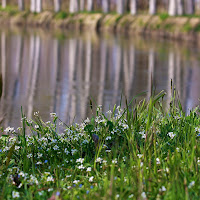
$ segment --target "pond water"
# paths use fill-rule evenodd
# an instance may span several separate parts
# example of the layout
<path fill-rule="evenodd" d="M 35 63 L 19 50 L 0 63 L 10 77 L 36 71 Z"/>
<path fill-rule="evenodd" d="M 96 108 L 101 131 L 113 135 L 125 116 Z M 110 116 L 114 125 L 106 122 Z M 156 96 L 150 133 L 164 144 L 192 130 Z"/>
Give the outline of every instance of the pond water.
<path fill-rule="evenodd" d="M 90 107 L 90 99 L 94 105 L 103 105 L 103 111 L 107 111 L 115 104 L 119 105 L 121 101 L 121 97 L 125 98 L 129 101 L 136 95 L 142 92 L 147 92 L 138 98 L 140 99 L 145 97 L 149 98 L 152 80 L 156 87 L 157 92 L 163 90 L 167 91 L 166 102 L 170 102 L 171 84 L 171 79 L 179 92 L 179 96 L 186 111 L 199 104 L 198 98 L 200 97 L 200 58 L 199 49 L 194 45 L 172 41 L 154 39 L 135 36 L 115 35 L 106 33 L 102 34 L 98 34 L 95 32 L 85 32 L 81 33 L 73 32 L 51 32 L 47 30 L 1 30 L 0 35 L 0 47 L 1 57 L 0 64 L 2 88 L 0 106 L 0 120 L 4 119 L 1 124 L 2 127 L 13 126 L 16 128 L 20 125 L 20 110 L 22 106 L 25 113 L 28 118 L 33 118 L 34 111 L 39 111 L 42 118 L 47 121 L 50 119 L 50 113 L 55 112 L 65 123 L 80 122 L 92 114 Z"/>

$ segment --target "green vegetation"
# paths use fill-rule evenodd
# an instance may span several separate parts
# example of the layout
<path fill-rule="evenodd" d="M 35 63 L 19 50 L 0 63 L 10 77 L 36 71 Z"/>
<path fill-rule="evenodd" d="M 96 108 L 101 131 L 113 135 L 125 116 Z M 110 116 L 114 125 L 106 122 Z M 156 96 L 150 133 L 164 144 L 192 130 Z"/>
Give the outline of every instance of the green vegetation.
<path fill-rule="evenodd" d="M 162 21 L 166 20 L 169 16 L 168 13 L 161 13 L 163 14 L 159 14 L 161 15 L 159 16 Z"/>
<path fill-rule="evenodd" d="M 167 112 L 163 107 L 162 99 L 166 93 L 162 92 L 155 96 L 152 96 L 149 101 L 143 100 L 133 107 L 130 104 L 124 109 L 115 106 L 112 111 L 108 111 L 106 115 L 101 112 L 101 106 L 97 108 L 96 115 L 90 119 L 87 119 L 80 124 L 76 124 L 69 126 L 64 125 L 55 113 L 51 113 L 52 120 L 48 122 L 43 122 L 38 112 L 34 113 L 35 120 L 27 119 L 22 113 L 22 128 L 18 128 L 15 132 L 14 128 L 7 127 L 0 139 L 0 199 L 47 199 L 51 197 L 55 199 L 161 199 L 169 200 L 181 199 L 199 199 L 200 193 L 200 123 L 199 108 L 192 110 L 188 116 L 183 112 L 181 104 L 176 98 L 176 91 L 171 101 Z"/>
<path fill-rule="evenodd" d="M 55 19 L 63 19 L 67 18 L 68 14 L 67 12 L 61 11 L 62 12 L 58 12 L 55 16 Z"/>
<path fill-rule="evenodd" d="M 183 30 L 184 32 L 188 32 L 192 31 L 192 28 L 190 24 L 188 23 L 187 23 L 183 26 Z"/>
<path fill-rule="evenodd" d="M 15 14 L 20 13 L 17 7 L 9 6 L 5 7 L 7 8 L 2 8 L 0 5 L 0 11 L 2 11 L 7 12 L 10 16 L 17 15 Z"/>

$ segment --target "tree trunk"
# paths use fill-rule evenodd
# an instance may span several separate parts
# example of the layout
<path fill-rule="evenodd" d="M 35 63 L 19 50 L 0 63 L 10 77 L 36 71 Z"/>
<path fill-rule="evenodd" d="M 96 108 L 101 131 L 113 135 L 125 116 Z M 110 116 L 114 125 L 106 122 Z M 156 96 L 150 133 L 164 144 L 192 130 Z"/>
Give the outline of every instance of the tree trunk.
<path fill-rule="evenodd" d="M 55 12 L 59 12 L 61 9 L 61 0 L 54 0 L 54 10 Z"/>
<path fill-rule="evenodd" d="M 30 9 L 31 12 L 35 12 L 36 10 L 36 0 L 31 0 Z"/>
<path fill-rule="evenodd" d="M 109 11 L 109 6 L 110 0 L 102 0 L 102 10 L 104 13 L 108 13 Z"/>
<path fill-rule="evenodd" d="M 2 8 L 6 8 L 6 0 L 2 0 Z"/>
<path fill-rule="evenodd" d="M 177 14 L 179 15 L 183 15 L 184 11 L 184 7 L 183 0 L 177 0 Z"/>
<path fill-rule="evenodd" d="M 151 15 L 155 15 L 156 13 L 156 0 L 149 0 L 149 14 Z"/>
<path fill-rule="evenodd" d="M 119 14 L 123 14 L 124 12 L 124 0 L 117 0 L 117 13 Z"/>
<path fill-rule="evenodd" d="M 87 0 L 87 11 L 90 12 L 93 10 L 93 0 Z"/>
<path fill-rule="evenodd" d="M 84 11 L 85 7 L 85 0 L 80 0 L 80 11 Z"/>
<path fill-rule="evenodd" d="M 186 5 L 186 14 L 194 14 L 195 10 L 195 0 L 187 0 L 185 1 Z"/>
<path fill-rule="evenodd" d="M 69 12 L 72 13 L 78 12 L 78 1 L 76 0 L 70 0 L 70 3 Z"/>
<path fill-rule="evenodd" d="M 36 12 L 39 13 L 42 11 L 42 0 L 36 0 Z"/>
<path fill-rule="evenodd" d="M 176 0 L 169 0 L 169 7 L 168 14 L 171 16 L 175 16 L 177 11 L 177 7 Z"/>
<path fill-rule="evenodd" d="M 18 0 L 18 5 L 19 11 L 23 11 L 24 9 L 24 0 Z"/>
<path fill-rule="evenodd" d="M 130 0 L 130 11 L 131 15 L 136 15 L 137 13 L 137 0 Z"/>

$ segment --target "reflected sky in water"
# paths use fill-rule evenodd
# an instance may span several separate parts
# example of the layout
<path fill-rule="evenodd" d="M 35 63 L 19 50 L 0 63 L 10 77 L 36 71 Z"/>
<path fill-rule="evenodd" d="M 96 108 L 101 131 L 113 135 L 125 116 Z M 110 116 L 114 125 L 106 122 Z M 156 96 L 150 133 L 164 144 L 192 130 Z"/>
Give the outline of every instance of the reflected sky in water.
<path fill-rule="evenodd" d="M 98 34 L 94 32 L 74 33 L 75 32 L 55 33 L 51 33 L 43 30 L 20 32 L 16 30 L 6 30 L 0 32 L 1 72 L 1 77 L 3 85 L 0 105 L 1 119 L 4 118 L 1 126 L 7 127 L 8 126 L 20 127 L 20 109 L 22 105 L 24 112 L 28 118 L 33 118 L 34 111 L 39 111 L 43 119 L 47 121 L 50 119 L 49 113 L 54 112 L 66 123 L 79 122 L 92 115 L 89 104 L 91 98 L 94 105 L 103 105 L 103 111 L 107 111 L 116 104 L 120 104 L 122 96 L 130 101 L 135 95 L 146 91 L 145 95 L 139 97 L 139 99 L 149 97 L 151 88 L 151 77 L 156 87 L 156 91 L 165 90 L 167 93 L 166 98 L 166 102 L 170 103 L 171 83 L 171 78 L 179 93 L 185 111 L 199 104 L 200 89 L 200 56 L 198 47 L 173 41 L 165 41 L 134 36 L 129 37 L 109 34 Z"/>

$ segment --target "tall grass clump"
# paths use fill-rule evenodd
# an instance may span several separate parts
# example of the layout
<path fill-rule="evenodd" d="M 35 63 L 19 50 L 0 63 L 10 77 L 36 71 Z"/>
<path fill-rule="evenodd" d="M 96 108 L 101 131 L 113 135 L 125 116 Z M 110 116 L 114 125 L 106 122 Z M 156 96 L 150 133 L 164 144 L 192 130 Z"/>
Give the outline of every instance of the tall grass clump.
<path fill-rule="evenodd" d="M 114 108 L 106 113 L 102 113 L 101 106 L 97 107 L 96 114 L 92 118 L 84 120 L 81 124 L 75 124 L 68 126 L 62 123 L 55 113 L 51 113 L 51 121 L 45 122 L 41 119 L 38 112 L 34 112 L 35 120 L 27 119 L 22 111 L 22 126 L 16 130 L 11 127 L 7 127 L 3 132 L 0 138 L 0 199 L 102 199 L 136 199 L 140 200 L 145 199 L 163 199 L 168 200 L 181 199 L 199 199 L 200 193 L 200 119 L 198 107 L 190 111 L 190 114 L 186 115 L 183 110 L 179 100 L 177 99 L 175 90 L 173 96 L 167 110 L 163 107 L 163 102 L 164 92 L 151 96 L 149 100 L 143 100 L 133 106 L 127 103 L 127 107 L 114 106 Z"/>

